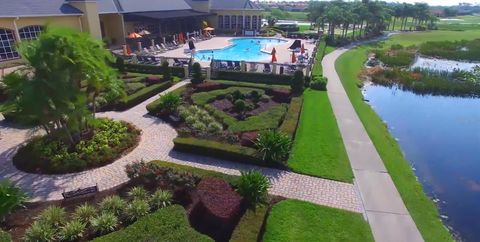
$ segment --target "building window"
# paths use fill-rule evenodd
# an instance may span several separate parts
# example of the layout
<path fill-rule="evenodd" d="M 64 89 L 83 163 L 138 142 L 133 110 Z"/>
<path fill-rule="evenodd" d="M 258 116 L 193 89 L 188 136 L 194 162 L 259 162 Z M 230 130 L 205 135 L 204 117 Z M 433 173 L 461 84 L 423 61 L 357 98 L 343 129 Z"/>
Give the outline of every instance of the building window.
<path fill-rule="evenodd" d="M 33 26 L 29 26 L 19 29 L 20 40 L 36 40 L 43 30 L 43 27 L 38 25 L 31 25 Z"/>
<path fill-rule="evenodd" d="M 3 61 L 20 58 L 18 52 L 14 49 L 15 43 L 15 38 L 12 30 L 4 29 L 0 28 L 0 61 Z"/>
<path fill-rule="evenodd" d="M 238 25 L 239 29 L 243 29 L 244 25 L 243 27 L 243 16 L 238 16 Z"/>
<path fill-rule="evenodd" d="M 245 29 L 250 30 L 251 28 L 251 16 L 246 16 L 245 19 Z"/>
<path fill-rule="evenodd" d="M 233 15 L 235 16 L 231 16 L 231 25 L 232 29 L 237 29 L 237 16 Z"/>
<path fill-rule="evenodd" d="M 218 25 L 219 29 L 223 29 L 224 27 L 224 19 L 222 15 L 219 15 L 218 18 Z"/>
<path fill-rule="evenodd" d="M 226 16 L 224 17 L 225 19 L 225 29 L 230 29 L 230 16 Z"/>
<path fill-rule="evenodd" d="M 252 27 L 253 29 L 257 29 L 258 26 L 256 25 L 258 24 L 257 20 L 257 16 L 252 16 Z"/>

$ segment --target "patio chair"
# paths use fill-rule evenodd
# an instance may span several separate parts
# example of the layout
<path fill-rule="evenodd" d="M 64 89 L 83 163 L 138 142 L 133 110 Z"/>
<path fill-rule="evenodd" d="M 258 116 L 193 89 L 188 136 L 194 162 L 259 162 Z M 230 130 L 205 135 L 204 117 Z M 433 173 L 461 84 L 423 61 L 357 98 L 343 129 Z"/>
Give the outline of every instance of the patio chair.
<path fill-rule="evenodd" d="M 263 72 L 266 73 L 271 73 L 271 68 L 269 64 L 265 63 L 264 65 L 264 69 Z"/>

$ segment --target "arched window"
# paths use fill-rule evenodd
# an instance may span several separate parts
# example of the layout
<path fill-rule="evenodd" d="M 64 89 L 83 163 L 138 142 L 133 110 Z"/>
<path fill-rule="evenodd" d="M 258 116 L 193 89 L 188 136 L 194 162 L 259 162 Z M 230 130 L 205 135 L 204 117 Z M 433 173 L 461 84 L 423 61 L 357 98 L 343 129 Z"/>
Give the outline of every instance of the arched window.
<path fill-rule="evenodd" d="M 23 40 L 36 40 L 43 30 L 43 27 L 39 25 L 30 25 L 32 26 L 27 26 L 20 29 L 19 30 L 20 39 Z"/>
<path fill-rule="evenodd" d="M 20 58 L 18 53 L 15 49 L 15 38 L 14 33 L 12 30 L 0 28 L 0 61 L 3 61 Z"/>

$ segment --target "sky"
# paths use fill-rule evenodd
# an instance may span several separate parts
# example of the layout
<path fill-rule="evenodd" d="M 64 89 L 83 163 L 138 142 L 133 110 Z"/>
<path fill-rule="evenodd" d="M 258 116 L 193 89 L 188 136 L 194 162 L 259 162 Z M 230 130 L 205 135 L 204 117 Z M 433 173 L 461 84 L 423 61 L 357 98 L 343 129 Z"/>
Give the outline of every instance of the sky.
<path fill-rule="evenodd" d="M 384 1 L 391 2 L 406 2 L 410 3 L 421 2 L 425 2 L 433 6 L 438 6 L 440 5 L 445 6 L 458 5 L 459 3 L 463 3 L 480 4 L 480 0 L 386 0 Z M 301 0 L 286 0 L 289 1 L 303 1 Z M 285 1 L 283 0 L 272 0 L 275 1 Z"/>

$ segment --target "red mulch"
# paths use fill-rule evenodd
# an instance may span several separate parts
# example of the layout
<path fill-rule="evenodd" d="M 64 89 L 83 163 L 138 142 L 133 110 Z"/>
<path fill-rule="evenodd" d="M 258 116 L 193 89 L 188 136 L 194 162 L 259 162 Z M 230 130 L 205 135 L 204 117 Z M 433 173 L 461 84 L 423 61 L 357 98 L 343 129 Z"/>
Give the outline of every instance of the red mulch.
<path fill-rule="evenodd" d="M 240 144 L 243 146 L 250 147 L 254 148 L 255 147 L 255 143 L 254 143 L 258 136 L 258 132 L 254 131 L 252 132 L 246 132 L 241 134 L 239 138 L 240 138 Z"/>

